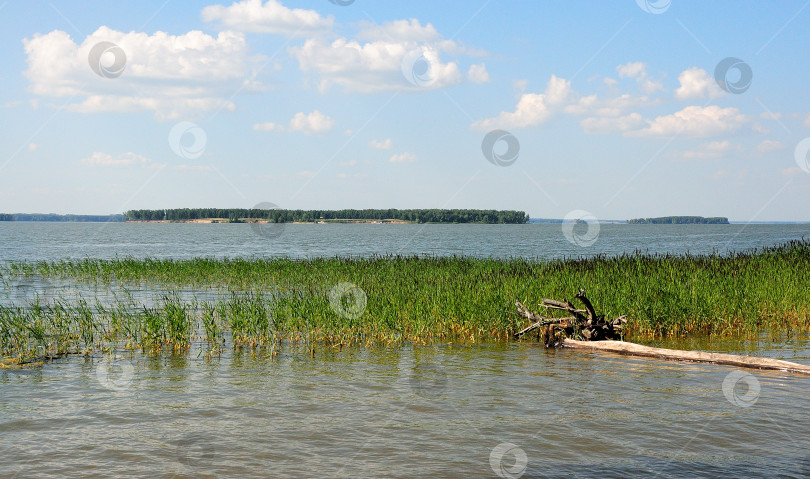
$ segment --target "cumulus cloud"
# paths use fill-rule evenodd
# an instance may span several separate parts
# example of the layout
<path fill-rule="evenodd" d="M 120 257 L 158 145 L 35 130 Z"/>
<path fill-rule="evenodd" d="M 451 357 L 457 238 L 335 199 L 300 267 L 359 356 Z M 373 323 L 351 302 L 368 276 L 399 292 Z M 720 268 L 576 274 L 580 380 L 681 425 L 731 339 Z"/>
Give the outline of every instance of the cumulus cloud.
<path fill-rule="evenodd" d="M 325 91 L 332 83 L 341 86 L 348 91 L 363 93 L 441 88 L 460 83 L 464 78 L 456 61 L 443 61 L 442 54 L 475 55 L 481 53 L 470 49 L 457 42 L 443 39 L 431 24 L 422 25 L 417 19 L 395 21 L 380 25 L 367 24 L 355 40 L 341 37 L 331 41 L 321 38 L 309 38 L 300 46 L 290 47 L 289 52 L 297 60 L 301 71 L 315 73 L 319 78 L 319 88 Z M 482 74 L 478 68 L 479 80 Z"/>
<path fill-rule="evenodd" d="M 779 141 L 775 140 L 764 140 L 757 145 L 757 151 L 764 153 L 780 150 L 784 148 L 783 144 Z"/>
<path fill-rule="evenodd" d="M 520 98 L 514 112 L 502 112 L 496 117 L 475 122 L 472 126 L 475 129 L 484 131 L 499 128 L 521 128 L 539 125 L 549 120 L 555 113 L 563 108 L 566 103 L 570 101 L 573 94 L 569 81 L 552 75 L 547 85 L 545 92 L 540 94 L 530 93 L 524 93 Z"/>
<path fill-rule="evenodd" d="M 287 126 L 282 125 L 272 122 L 259 123 L 253 125 L 253 130 L 258 131 L 272 132 L 291 131 L 302 132 L 309 135 L 319 135 L 330 131 L 333 127 L 335 123 L 333 119 L 315 109 L 312 113 L 306 114 L 302 112 L 296 113 Z"/>
<path fill-rule="evenodd" d="M 164 120 L 175 119 L 217 109 L 233 110 L 236 106 L 225 97 L 239 88 L 243 88 L 255 58 L 251 58 L 243 34 L 233 32 L 222 32 L 214 37 L 196 30 L 177 36 L 158 31 L 152 35 L 136 32 L 124 33 L 102 26 L 79 44 L 75 43 L 67 33 L 57 30 L 23 39 L 28 67 L 24 73 L 29 82 L 29 91 L 37 95 L 56 97 L 76 97 L 78 101 L 69 103 L 66 109 L 84 113 L 116 111 L 152 111 L 157 119 Z M 106 77 L 93 71 L 107 67 L 122 54 L 126 57 L 123 72 L 117 77 Z M 91 60 L 91 49 L 101 42 L 110 42 L 119 48 Z"/>
<path fill-rule="evenodd" d="M 629 136 L 670 136 L 677 135 L 699 137 L 704 137 L 734 132 L 744 124 L 750 121 L 749 117 L 743 114 L 735 107 L 723 108 L 715 105 L 706 107 L 696 106 L 689 106 L 670 115 L 660 116 L 648 122 L 648 126 L 640 130 L 629 132 Z"/>
<path fill-rule="evenodd" d="M 737 152 L 743 150 L 739 145 L 733 144 L 727 140 L 721 141 L 713 141 L 702 145 L 698 148 L 693 150 L 687 150 L 674 155 L 678 158 L 684 160 L 700 160 L 721 158 L 732 152 Z"/>
<path fill-rule="evenodd" d="M 148 166 L 153 164 L 151 160 L 140 155 L 130 152 L 124 153 L 117 156 L 113 156 L 107 153 L 101 152 L 94 152 L 91 156 L 80 160 L 80 164 L 85 166 L 102 167 L 142 166 Z"/>
<path fill-rule="evenodd" d="M 593 134 L 622 133 L 636 129 L 643 125 L 644 121 L 642 117 L 639 113 L 632 113 L 624 116 L 614 117 L 590 117 L 583 119 L 580 123 L 585 133 Z"/>
<path fill-rule="evenodd" d="M 261 0 L 244 0 L 227 7 L 220 5 L 206 6 L 201 13 L 202 19 L 207 22 L 218 22 L 228 29 L 247 32 L 277 34 L 287 36 L 296 36 L 309 35 L 330 30 L 334 22 L 332 17 L 322 17 L 316 10 L 294 9 L 286 7 L 278 0 L 269 0 L 263 4 Z"/>
<path fill-rule="evenodd" d="M 417 157 L 410 153 L 404 152 L 406 153 L 397 154 L 393 155 L 389 160 L 390 163 L 412 163 L 417 161 Z"/>
<path fill-rule="evenodd" d="M 647 73 L 647 67 L 645 63 L 641 62 L 629 62 L 626 64 L 617 66 L 616 68 L 619 78 L 635 78 L 641 90 L 646 93 L 650 94 L 663 89 L 662 83 L 649 77 Z M 609 85 L 612 83 L 605 82 Z"/>
<path fill-rule="evenodd" d="M 391 139 L 387 137 L 387 139 L 379 141 L 377 140 L 373 140 L 369 142 L 369 147 L 382 150 L 388 150 L 392 148 L 393 144 Z"/>
<path fill-rule="evenodd" d="M 475 64 L 471 65 L 468 71 L 467 76 L 468 80 L 473 83 L 485 83 L 490 81 L 490 78 L 488 72 L 484 63 L 479 64 Z"/>
<path fill-rule="evenodd" d="M 301 112 L 297 113 L 290 121 L 290 129 L 293 131 L 299 131 L 308 134 L 321 134 L 330 131 L 334 125 L 334 120 L 326 115 L 323 114 L 316 110 L 308 114 Z"/>
<path fill-rule="evenodd" d="M 713 77 L 706 71 L 697 67 L 692 67 L 680 73 L 678 78 L 679 86 L 674 93 L 675 97 L 680 100 L 700 98 L 715 98 L 723 95 L 724 93 L 719 87 Z"/>

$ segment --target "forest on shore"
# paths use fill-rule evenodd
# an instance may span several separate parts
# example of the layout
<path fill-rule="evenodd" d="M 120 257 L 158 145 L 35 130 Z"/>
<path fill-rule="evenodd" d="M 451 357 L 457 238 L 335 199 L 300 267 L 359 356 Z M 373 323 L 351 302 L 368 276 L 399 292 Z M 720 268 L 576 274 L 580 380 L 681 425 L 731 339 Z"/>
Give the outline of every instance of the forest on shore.
<path fill-rule="evenodd" d="M 182 208 L 181 209 L 141 210 L 132 210 L 125 212 L 123 216 L 125 221 L 188 221 L 210 219 L 227 219 L 232 222 L 239 222 L 249 219 L 265 220 L 275 223 L 310 222 L 337 220 L 354 220 L 375 221 L 392 220 L 416 223 L 474 223 L 497 224 L 522 224 L 528 222 L 529 216 L 525 212 L 508 210 L 504 211 L 493 210 L 457 209 L 366 209 L 320 210 L 251 209 Z"/>

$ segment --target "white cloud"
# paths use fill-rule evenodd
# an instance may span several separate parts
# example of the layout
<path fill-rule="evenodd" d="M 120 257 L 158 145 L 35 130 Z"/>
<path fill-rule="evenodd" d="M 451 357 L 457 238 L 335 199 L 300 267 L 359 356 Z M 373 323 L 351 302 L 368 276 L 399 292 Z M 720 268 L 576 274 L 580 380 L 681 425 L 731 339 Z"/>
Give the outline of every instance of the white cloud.
<path fill-rule="evenodd" d="M 348 160 L 350 161 L 340 162 L 339 161 L 338 166 L 343 167 L 351 167 L 356 166 L 357 162 L 356 160 Z"/>
<path fill-rule="evenodd" d="M 708 107 L 694 106 L 689 106 L 670 115 L 659 116 L 652 121 L 648 120 L 648 127 L 627 133 L 631 136 L 671 136 L 675 135 L 699 137 L 705 137 L 734 132 L 751 119 L 741 113 L 736 107 L 723 108 L 713 105 Z"/>
<path fill-rule="evenodd" d="M 38 149 L 39 147 L 39 145 L 35 143 L 31 142 L 33 143 L 29 143 L 27 147 L 28 149 L 28 151 L 32 151 L 32 152 Z"/>
<path fill-rule="evenodd" d="M 473 83 L 486 83 L 490 81 L 490 78 L 488 72 L 484 63 L 479 64 L 475 64 L 471 65 L 468 71 L 467 76 L 468 80 Z"/>
<path fill-rule="evenodd" d="M 407 153 L 396 154 L 392 156 L 389 160 L 390 163 L 412 163 L 417 161 L 417 157 L 415 155 L 405 152 Z"/>
<path fill-rule="evenodd" d="M 252 128 L 256 131 L 263 131 L 267 132 L 278 131 L 284 131 L 284 126 L 271 122 L 266 122 L 264 123 L 254 124 Z"/>
<path fill-rule="evenodd" d="M 293 131 L 302 132 L 309 135 L 316 135 L 325 133 L 331 130 L 335 123 L 333 119 L 328 116 L 321 113 L 317 110 L 307 114 L 301 112 L 297 113 L 290 121 L 287 127 L 283 125 L 272 122 L 259 123 L 252 126 L 253 130 L 258 131 L 272 132 Z"/>
<path fill-rule="evenodd" d="M 779 150 L 784 148 L 783 144 L 779 141 L 775 140 L 764 140 L 758 144 L 757 149 L 760 153 L 765 153 Z"/>
<path fill-rule="evenodd" d="M 290 121 L 290 129 L 293 131 L 299 131 L 308 134 L 322 134 L 331 130 L 334 125 L 334 120 L 326 115 L 322 114 L 317 110 L 315 110 L 307 115 L 302 112 L 297 113 Z"/>
<path fill-rule="evenodd" d="M 776 113 L 772 112 L 763 112 L 758 116 L 762 119 L 771 120 L 775 120 L 773 121 L 779 120 L 782 118 L 782 114 L 777 112 Z"/>
<path fill-rule="evenodd" d="M 85 166 L 113 167 L 128 166 L 147 166 L 153 163 L 151 160 L 140 155 L 130 152 L 124 153 L 114 157 L 112 155 L 102 152 L 94 152 L 91 156 L 80 160 L 80 163 Z"/>
<path fill-rule="evenodd" d="M 697 67 L 692 67 L 681 72 L 678 78 L 680 86 L 674 92 L 676 98 L 680 100 L 699 98 L 715 98 L 723 95 L 723 92 L 708 72 Z"/>
<path fill-rule="evenodd" d="M 373 140 L 369 142 L 369 147 L 382 150 L 388 150 L 392 148 L 393 144 L 391 139 L 387 137 L 387 139 L 379 141 L 377 140 Z"/>
<path fill-rule="evenodd" d="M 289 48 L 291 55 L 296 58 L 302 71 L 316 73 L 319 77 L 319 89 L 323 91 L 333 84 L 341 86 L 349 92 L 372 93 L 383 91 L 400 91 L 441 88 L 460 83 L 464 79 L 456 62 L 445 62 L 442 58 L 442 53 L 474 55 L 480 54 L 457 42 L 443 39 L 431 24 L 421 25 L 417 19 L 395 21 L 380 25 L 367 24 L 358 35 L 358 39 L 338 38 L 330 42 L 322 38 L 308 38 L 303 45 Z"/>
<path fill-rule="evenodd" d="M 501 112 L 497 117 L 478 121 L 472 124 L 472 128 L 480 130 L 489 130 L 497 128 L 522 128 L 542 124 L 551 118 L 555 112 L 563 108 L 564 104 L 570 101 L 573 94 L 569 81 L 552 75 L 547 85 L 545 92 L 541 94 L 526 93 L 521 96 L 514 112 Z"/>
<path fill-rule="evenodd" d="M 441 35 L 437 31 L 433 25 L 429 23 L 423 26 L 418 19 L 403 20 L 395 20 L 381 25 L 365 21 L 360 24 L 362 28 L 357 35 L 357 39 L 375 42 L 380 41 L 409 42 L 433 42 L 441 39 Z"/>
<path fill-rule="evenodd" d="M 157 119 L 164 120 L 193 116 L 201 112 L 222 109 L 233 110 L 236 106 L 225 96 L 247 84 L 249 90 L 257 86 L 246 82 L 255 58 L 251 58 L 243 34 L 234 32 L 222 32 L 214 37 L 196 30 L 177 36 L 158 31 L 151 35 L 135 32 L 124 33 L 102 26 L 77 45 L 67 33 L 57 30 L 23 39 L 28 67 L 24 73 L 29 82 L 29 91 L 37 95 L 56 97 L 76 97 L 78 101 L 67 104 L 67 110 L 85 113 L 117 111 L 153 111 Z M 99 58 L 96 65 L 109 68 L 116 54 L 123 52 L 126 57 L 125 67 L 120 76 L 106 78 L 94 72 L 89 62 L 91 50 L 102 41 L 116 44 L 121 49 L 109 51 Z"/>
<path fill-rule="evenodd" d="M 810 114 L 809 112 L 804 121 L 804 125 L 810 127 Z"/>
<path fill-rule="evenodd" d="M 617 66 L 616 69 L 620 78 L 635 78 L 640 77 L 642 78 L 646 76 L 646 64 L 642 62 L 629 62 L 628 64 L 622 65 Z"/>
<path fill-rule="evenodd" d="M 334 22 L 331 16 L 324 18 L 316 10 L 294 9 L 285 7 L 279 0 L 269 0 L 263 4 L 261 0 L 244 0 L 227 7 L 220 5 L 206 6 L 201 13 L 202 19 L 207 22 L 212 22 L 216 21 L 228 29 L 248 32 L 277 34 L 287 36 L 311 35 L 315 33 L 329 31 L 332 27 Z"/>
<path fill-rule="evenodd" d="M 664 88 L 662 83 L 648 77 L 646 64 L 642 62 L 629 62 L 629 63 L 615 67 L 620 78 L 634 78 L 643 92 L 650 94 L 655 92 Z M 610 86 L 616 82 L 614 80 L 613 83 L 605 82 Z"/>
<path fill-rule="evenodd" d="M 730 153 L 742 151 L 742 149 L 739 145 L 733 144 L 727 140 L 721 141 L 713 141 L 702 145 L 698 148 L 694 150 L 688 150 L 675 154 L 676 157 L 683 160 L 697 160 L 714 159 L 723 157 Z"/>
<path fill-rule="evenodd" d="M 626 132 L 638 128 L 643 125 L 644 121 L 642 117 L 639 113 L 632 113 L 628 115 L 617 117 L 590 117 L 583 119 L 580 123 L 585 133 L 590 134 L 602 134 L 622 132 Z"/>

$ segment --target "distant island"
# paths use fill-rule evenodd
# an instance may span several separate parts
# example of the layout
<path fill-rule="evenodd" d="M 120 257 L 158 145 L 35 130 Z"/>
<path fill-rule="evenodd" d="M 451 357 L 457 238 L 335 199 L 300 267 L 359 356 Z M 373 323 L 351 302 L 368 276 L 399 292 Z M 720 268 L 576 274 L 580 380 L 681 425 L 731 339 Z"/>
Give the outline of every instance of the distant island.
<path fill-rule="evenodd" d="M 16 213 L 12 214 L 0 213 L 0 221 L 41 222 L 123 222 L 123 215 L 119 214 L 109 215 L 82 215 L 68 214 L 64 215 L 49 213 L 51 214 L 42 214 L 36 213 L 32 214 Z"/>
<path fill-rule="evenodd" d="M 646 218 L 632 219 L 627 221 L 628 224 L 730 224 L 727 217 L 712 217 L 690 216 L 665 216 L 667 217 Z"/>
<path fill-rule="evenodd" d="M 223 222 L 228 223 L 261 222 L 284 223 L 456 223 L 499 224 L 523 224 L 528 222 L 529 216 L 523 211 L 501 210 L 453 209 L 372 209 L 314 210 L 258 209 L 181 208 L 176 209 L 142 210 L 131 210 L 123 213 L 123 220 L 130 222 L 189 222 L 206 223 Z"/>

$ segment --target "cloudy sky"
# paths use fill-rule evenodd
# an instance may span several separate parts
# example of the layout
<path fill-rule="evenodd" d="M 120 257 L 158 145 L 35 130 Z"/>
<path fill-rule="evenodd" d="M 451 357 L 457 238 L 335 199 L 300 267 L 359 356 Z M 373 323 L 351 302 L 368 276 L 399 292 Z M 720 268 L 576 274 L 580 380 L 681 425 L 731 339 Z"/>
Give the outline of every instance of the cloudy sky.
<path fill-rule="evenodd" d="M 807 1 L 671 2 L 667 0 L 597 2 L 497 1 L 245 0 L 235 3 L 185 2 L 174 0 L 125 2 L 0 0 L 0 122 L 0 212 L 119 213 L 129 209 L 175 207 L 250 207 L 265 201 L 287 208 L 488 208 L 525 210 L 533 217 L 562 217 L 574 209 L 611 219 L 668 215 L 718 215 L 741 221 L 810 220 L 810 139 L 810 54 L 810 9 Z"/>

